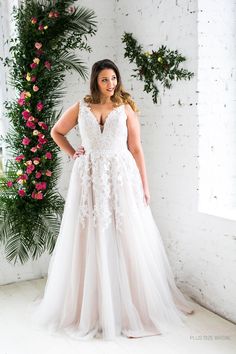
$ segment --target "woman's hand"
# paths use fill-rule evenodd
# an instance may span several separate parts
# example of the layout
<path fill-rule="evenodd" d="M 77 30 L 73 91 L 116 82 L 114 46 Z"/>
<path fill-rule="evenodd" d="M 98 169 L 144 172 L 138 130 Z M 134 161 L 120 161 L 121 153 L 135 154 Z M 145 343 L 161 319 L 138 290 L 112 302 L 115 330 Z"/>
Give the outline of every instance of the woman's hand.
<path fill-rule="evenodd" d="M 74 159 L 74 160 L 79 157 L 79 156 L 84 154 L 85 152 L 84 148 L 81 144 L 76 152 L 75 150 L 74 156 L 73 154 L 72 159 Z"/>

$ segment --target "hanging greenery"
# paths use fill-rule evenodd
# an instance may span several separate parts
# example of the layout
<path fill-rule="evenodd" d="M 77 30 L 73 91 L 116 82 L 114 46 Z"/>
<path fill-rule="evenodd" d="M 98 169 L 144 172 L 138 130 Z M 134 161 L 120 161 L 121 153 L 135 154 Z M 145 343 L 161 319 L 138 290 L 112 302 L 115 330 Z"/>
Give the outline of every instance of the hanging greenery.
<path fill-rule="evenodd" d="M 135 77 L 144 82 L 144 91 L 148 93 L 152 91 L 152 98 L 154 103 L 157 103 L 157 98 L 159 93 L 158 84 L 162 85 L 165 88 L 171 89 L 173 80 L 190 79 L 192 78 L 194 74 L 182 68 L 178 68 L 180 63 L 187 59 L 175 50 L 174 52 L 162 45 L 157 51 L 152 50 L 150 53 L 149 51 L 143 52 L 142 46 L 138 44 L 137 40 L 133 37 L 132 33 L 125 32 L 122 37 L 122 42 L 125 43 L 125 50 L 124 57 L 128 57 L 130 63 L 135 63 L 137 67 L 133 71 L 136 73 L 131 76 Z"/>
<path fill-rule="evenodd" d="M 72 6 L 76 0 L 46 0 L 42 1 L 24 0 L 21 5 L 13 10 L 13 17 L 16 24 L 17 36 L 10 40 L 11 44 L 10 50 L 11 58 L 5 58 L 2 62 L 10 68 L 10 84 L 14 86 L 19 95 L 15 101 L 5 103 L 6 114 L 11 124 L 11 128 L 4 140 L 13 158 L 8 160 L 0 184 L 0 240 L 5 247 L 6 260 L 15 262 L 19 260 L 23 264 L 31 257 L 35 260 L 46 251 L 52 253 L 59 230 L 64 205 L 64 201 L 56 188 L 57 181 L 60 170 L 60 160 L 58 156 L 58 148 L 53 141 L 50 135 L 50 130 L 62 112 L 56 113 L 55 107 L 61 103 L 61 99 L 66 90 L 62 86 L 65 76 L 65 72 L 69 70 L 76 70 L 82 78 L 87 78 L 87 68 L 79 58 L 72 52 L 76 49 L 92 51 L 86 42 L 87 36 L 96 34 L 96 24 L 94 11 L 85 8 Z"/>

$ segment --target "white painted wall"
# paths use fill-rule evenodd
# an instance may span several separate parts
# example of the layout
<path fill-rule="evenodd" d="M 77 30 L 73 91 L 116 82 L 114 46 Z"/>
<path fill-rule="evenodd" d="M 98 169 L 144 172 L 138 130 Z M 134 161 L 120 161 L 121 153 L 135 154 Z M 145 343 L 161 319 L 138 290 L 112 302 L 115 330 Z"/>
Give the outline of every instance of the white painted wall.
<path fill-rule="evenodd" d="M 197 0 L 158 1 L 146 0 L 135 1 L 113 0 L 105 0 L 98 2 L 91 0 L 80 0 L 80 4 L 94 9 L 98 17 L 98 34 L 89 41 L 93 48 L 93 54 L 83 56 L 90 67 L 96 61 L 106 57 L 115 60 L 120 68 L 126 90 L 131 92 L 141 111 L 142 140 L 145 156 L 151 192 L 151 208 L 160 231 L 179 287 L 204 306 L 226 318 L 236 321 L 235 295 L 236 291 L 235 272 L 235 254 L 236 222 L 198 212 L 199 157 L 199 133 L 197 81 L 198 77 L 198 39 L 198 12 L 204 10 L 197 7 Z M 188 58 L 183 66 L 197 75 L 190 81 L 175 82 L 173 89 L 162 94 L 160 102 L 156 105 L 153 104 L 150 96 L 143 92 L 141 83 L 131 78 L 132 66 L 123 56 L 123 45 L 120 37 L 124 31 L 132 32 L 146 50 L 157 49 L 162 43 L 173 49 L 177 49 Z M 33 278 L 46 274 L 49 259 L 45 256 L 41 261 L 23 266 L 18 266 L 13 269 L 5 263 L 2 257 L 0 262 L 1 276 L 1 283 Z M 88 91 L 88 84 L 77 80 L 76 75 L 67 75 L 68 94 L 63 102 L 65 109 Z M 65 156 L 63 173 L 59 186 L 65 197 L 72 165 Z M 80 143 L 75 131 L 70 134 L 72 143 Z"/>

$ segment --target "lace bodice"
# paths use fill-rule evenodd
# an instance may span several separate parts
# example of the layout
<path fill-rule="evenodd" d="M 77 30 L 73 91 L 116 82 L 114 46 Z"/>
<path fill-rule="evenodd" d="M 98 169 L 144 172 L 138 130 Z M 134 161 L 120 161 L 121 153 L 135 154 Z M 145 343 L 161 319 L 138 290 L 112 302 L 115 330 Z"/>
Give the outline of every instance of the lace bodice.
<path fill-rule="evenodd" d="M 124 194 L 126 189 L 132 191 L 134 206 L 143 206 L 143 192 L 140 174 L 133 156 L 129 150 L 127 144 L 128 131 L 126 123 L 127 117 L 124 104 L 112 110 L 107 117 L 102 131 L 96 118 L 90 109 L 86 104 L 82 103 L 80 106 L 80 111 L 78 119 L 78 124 L 81 137 L 81 145 L 85 148 L 85 153 L 76 159 L 74 169 L 75 174 L 78 175 L 76 182 L 80 184 L 81 190 L 79 213 L 79 219 L 83 227 L 85 227 L 89 218 L 92 218 L 93 225 L 101 230 L 106 229 L 114 221 L 117 231 L 121 231 L 123 223 L 123 208 L 120 204 L 121 193 Z"/>
<path fill-rule="evenodd" d="M 127 149 L 127 128 L 126 124 L 127 114 L 126 116 L 124 105 L 114 108 L 108 115 L 103 126 L 102 131 L 96 118 L 88 105 L 82 102 L 80 104 L 80 111 L 78 119 L 78 123 L 81 136 L 82 140 L 82 144 L 87 152 L 93 151 L 110 150 L 116 150 Z"/>

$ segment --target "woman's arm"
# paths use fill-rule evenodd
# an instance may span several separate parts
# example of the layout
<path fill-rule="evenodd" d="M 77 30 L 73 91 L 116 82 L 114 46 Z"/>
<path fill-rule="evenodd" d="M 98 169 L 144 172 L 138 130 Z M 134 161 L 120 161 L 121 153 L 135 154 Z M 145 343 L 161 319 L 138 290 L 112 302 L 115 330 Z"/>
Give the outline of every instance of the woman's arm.
<path fill-rule="evenodd" d="M 150 200 L 150 195 L 147 176 L 145 162 L 140 136 L 140 126 L 137 114 L 133 111 L 130 105 L 125 105 L 125 109 L 127 116 L 128 139 L 128 148 L 132 154 L 135 160 L 139 170 L 143 186 L 144 194 L 146 201 L 148 205 Z"/>
<path fill-rule="evenodd" d="M 65 136 L 77 123 L 78 116 L 79 112 L 79 102 L 76 102 L 75 104 L 71 106 L 64 112 L 60 118 L 55 124 L 51 130 L 50 134 L 53 139 L 57 145 L 71 157 L 73 157 L 76 153 L 75 149 L 70 144 Z"/>

